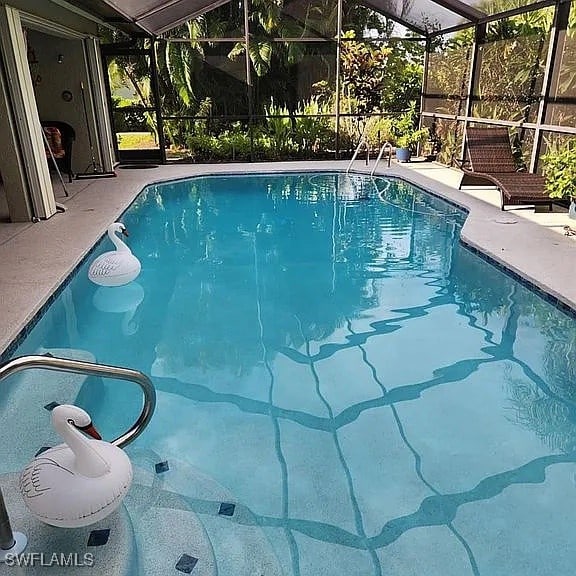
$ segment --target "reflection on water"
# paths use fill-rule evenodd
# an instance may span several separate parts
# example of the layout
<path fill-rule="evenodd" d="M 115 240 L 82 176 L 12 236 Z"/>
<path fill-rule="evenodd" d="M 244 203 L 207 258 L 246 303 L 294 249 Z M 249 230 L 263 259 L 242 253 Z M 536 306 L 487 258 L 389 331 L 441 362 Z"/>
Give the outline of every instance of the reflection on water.
<path fill-rule="evenodd" d="M 102 286 L 96 289 L 92 299 L 94 307 L 101 312 L 115 314 L 123 314 L 121 325 L 122 333 L 127 336 L 132 336 L 138 331 L 138 322 L 136 318 L 137 311 L 144 298 L 144 288 L 138 283 L 134 281 L 122 286 L 112 287 L 106 287 Z"/>
<path fill-rule="evenodd" d="M 302 337 L 295 328 L 294 317 L 300 318 L 303 333 L 314 340 L 327 338 L 350 317 L 355 317 L 378 305 L 378 291 L 373 289 L 372 280 L 401 272 L 406 276 L 434 270 L 444 279 L 447 275 L 455 232 L 455 222 L 447 222 L 433 200 L 419 193 L 418 206 L 429 206 L 432 218 L 425 221 L 411 209 L 397 215 L 394 206 L 379 203 L 372 182 L 365 183 L 362 194 L 370 192 L 373 202 L 341 201 L 334 191 L 349 187 L 359 178 L 347 175 L 313 177 L 313 196 L 308 196 L 309 178 L 275 179 L 253 179 L 253 193 L 244 195 L 242 202 L 236 203 L 209 179 L 189 183 L 188 197 L 197 208 L 193 213 L 185 209 L 172 214 L 164 230 L 185 230 L 189 241 L 171 245 L 170 260 L 181 265 L 162 269 L 163 283 L 175 285 L 168 306 L 176 313 L 168 313 L 164 336 L 155 349 L 164 366 L 227 369 L 234 374 L 244 374 L 259 363 L 261 347 L 255 309 L 260 306 L 266 327 L 266 346 L 271 351 L 287 345 L 296 348 L 302 344 Z M 401 203 L 408 195 L 400 185 L 393 199 Z M 447 235 L 437 233 L 436 227 L 450 231 Z"/>
<path fill-rule="evenodd" d="M 22 345 L 22 352 L 39 345 L 89 350 L 102 362 L 131 366 L 152 374 L 159 393 L 159 410 L 141 442 L 163 455 L 185 460 L 230 489 L 266 534 L 282 562 L 285 574 L 319 576 L 338 573 L 395 574 L 519 576 L 568 573 L 576 558 L 571 546 L 556 545 L 573 528 L 564 511 L 576 497 L 573 482 L 576 455 L 575 322 L 460 244 L 459 233 L 466 216 L 450 205 L 401 181 L 350 174 L 290 175 L 200 178 L 148 187 L 124 219 L 131 232 L 130 247 L 143 264 L 139 282 L 120 288 L 93 288 L 80 270 L 65 298 L 59 298 Z M 126 407 L 139 401 L 110 386 L 94 409 L 96 421 L 103 427 L 122 424 Z"/>

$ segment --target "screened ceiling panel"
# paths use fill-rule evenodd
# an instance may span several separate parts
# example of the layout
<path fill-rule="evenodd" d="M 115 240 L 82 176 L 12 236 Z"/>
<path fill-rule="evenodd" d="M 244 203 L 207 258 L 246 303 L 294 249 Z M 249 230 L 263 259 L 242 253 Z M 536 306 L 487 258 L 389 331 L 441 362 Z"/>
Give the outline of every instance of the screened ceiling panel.
<path fill-rule="evenodd" d="M 122 0 L 118 1 L 114 0 L 110 0 L 109 4 L 128 15 L 133 15 L 137 20 L 140 16 L 160 7 L 167 2 L 160 0 Z"/>
<path fill-rule="evenodd" d="M 434 32 L 462 24 L 470 24 L 476 21 L 484 14 L 456 0 L 446 0 L 441 2 L 432 0 L 420 0 L 416 1 L 410 0 L 362 0 L 361 3 L 381 13 L 390 15 L 394 19 L 418 31 L 427 32 Z M 444 6 L 453 5 L 452 11 Z"/>
<path fill-rule="evenodd" d="M 153 35 L 157 35 L 186 21 L 194 18 L 207 11 L 229 2 L 228 0 L 103 0 L 112 8 L 143 30 Z M 82 5 L 88 10 L 94 12 L 95 4 L 90 0 L 77 0 L 72 3 Z"/>
<path fill-rule="evenodd" d="M 178 0 L 170 2 L 164 2 L 161 8 L 147 15 L 142 16 L 137 19 L 137 23 L 153 34 L 159 34 L 168 30 L 211 9 L 227 3 L 230 0 L 222 0 L 217 2 L 204 0 Z"/>
<path fill-rule="evenodd" d="M 411 29 L 426 34 L 433 34 L 457 26 L 474 24 L 486 17 L 516 8 L 521 9 L 536 4 L 542 0 L 508 0 L 504 2 L 488 2 L 484 0 L 357 0 L 357 3 L 365 6 L 393 19 Z M 71 4 L 78 6 L 108 22 L 128 30 L 140 30 L 152 35 L 159 35 L 184 22 L 231 1 L 229 0 L 66 0 Z M 283 4 L 288 15 L 291 4 L 290 0 L 284 0 Z"/>

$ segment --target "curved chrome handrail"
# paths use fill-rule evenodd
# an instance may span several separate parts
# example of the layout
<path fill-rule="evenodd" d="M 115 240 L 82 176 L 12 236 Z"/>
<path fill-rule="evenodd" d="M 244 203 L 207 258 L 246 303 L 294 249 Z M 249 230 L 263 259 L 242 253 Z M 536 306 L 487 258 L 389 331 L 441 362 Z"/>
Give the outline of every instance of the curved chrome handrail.
<path fill-rule="evenodd" d="M 73 373 L 123 379 L 135 382 L 141 387 L 144 395 L 144 403 L 139 417 L 129 430 L 110 443 L 122 448 L 136 439 L 144 430 L 148 424 L 154 412 L 156 403 L 156 394 L 153 384 L 147 376 L 139 371 L 127 368 L 113 366 L 51 356 L 35 355 L 28 355 L 15 358 L 0 366 L 0 381 L 14 374 L 24 370 L 36 368 Z"/>
<path fill-rule="evenodd" d="M 376 160 L 373 168 L 370 175 L 373 176 L 382 157 L 386 149 L 388 149 L 388 160 L 387 167 L 389 168 L 391 164 L 392 150 L 393 149 L 391 144 L 389 141 L 385 141 L 381 148 Z"/>
<path fill-rule="evenodd" d="M 370 157 L 370 147 L 366 137 L 367 132 L 368 128 L 368 122 L 364 126 L 359 142 L 347 167 L 346 172 L 348 174 L 359 153 L 363 145 L 366 145 L 367 152 L 367 156 L 366 163 L 368 166 Z"/>

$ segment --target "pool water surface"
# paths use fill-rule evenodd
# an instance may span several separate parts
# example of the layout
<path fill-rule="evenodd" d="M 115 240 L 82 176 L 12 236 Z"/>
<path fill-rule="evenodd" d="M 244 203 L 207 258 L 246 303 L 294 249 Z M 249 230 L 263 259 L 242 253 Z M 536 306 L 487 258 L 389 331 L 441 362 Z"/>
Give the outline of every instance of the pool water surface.
<path fill-rule="evenodd" d="M 146 451 L 190 469 L 227 492 L 237 507 L 228 522 L 258 527 L 278 565 L 277 572 L 289 576 L 382 575 L 405 576 L 559 576 L 573 573 L 576 557 L 573 544 L 573 512 L 576 508 L 576 325 L 574 319 L 466 248 L 459 240 L 465 212 L 401 180 L 335 173 L 203 177 L 148 186 L 122 219 L 130 233 L 128 244 L 143 265 L 139 278 L 124 287 L 102 288 L 88 282 L 87 271 L 92 259 L 112 246 L 103 240 L 16 350 L 14 356 L 45 350 L 88 351 L 99 362 L 138 369 L 151 376 L 158 393 L 158 407 L 149 427 L 130 448 L 136 456 Z M 113 381 L 84 387 L 75 401 L 87 409 L 106 438 L 122 433 L 138 414 L 142 399 L 134 387 Z M 200 494 L 187 494 L 189 507 L 201 514 L 209 499 Z"/>

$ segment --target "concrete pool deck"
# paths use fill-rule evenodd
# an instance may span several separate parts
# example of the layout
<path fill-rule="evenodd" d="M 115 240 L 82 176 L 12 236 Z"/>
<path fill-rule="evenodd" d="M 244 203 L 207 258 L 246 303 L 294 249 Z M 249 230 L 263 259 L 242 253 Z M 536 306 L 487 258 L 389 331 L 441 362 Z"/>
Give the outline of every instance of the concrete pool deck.
<path fill-rule="evenodd" d="M 211 174 L 296 171 L 345 170 L 349 161 L 326 161 L 322 162 L 300 162 L 237 164 L 182 165 L 161 166 L 151 169 L 117 169 L 117 178 L 77 180 L 67 186 L 70 196 L 66 199 L 59 184 L 55 184 L 57 200 L 66 206 L 67 211 L 42 222 L 20 224 L 0 223 L 0 315 L 1 319 L 0 353 L 4 351 L 102 235 L 109 224 L 122 214 L 146 184 L 172 179 Z M 472 188 L 458 191 L 461 172 L 436 163 L 416 162 L 404 165 L 393 162 L 389 169 L 382 163 L 377 173 L 383 175 L 398 176 L 468 209 L 469 214 L 462 232 L 463 240 L 576 311 L 576 286 L 569 261 L 576 256 L 576 236 L 564 236 L 564 226 L 572 224 L 565 210 L 550 212 L 531 209 L 512 209 L 502 212 L 499 207 L 499 193 L 493 189 Z M 353 171 L 364 172 L 368 170 L 363 161 L 356 161 Z"/>

